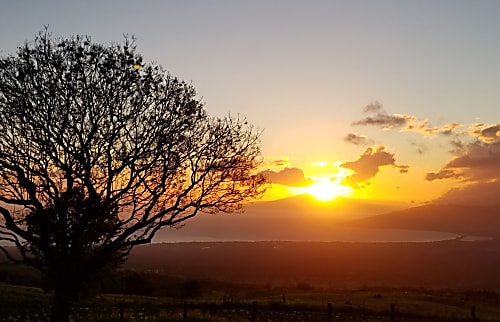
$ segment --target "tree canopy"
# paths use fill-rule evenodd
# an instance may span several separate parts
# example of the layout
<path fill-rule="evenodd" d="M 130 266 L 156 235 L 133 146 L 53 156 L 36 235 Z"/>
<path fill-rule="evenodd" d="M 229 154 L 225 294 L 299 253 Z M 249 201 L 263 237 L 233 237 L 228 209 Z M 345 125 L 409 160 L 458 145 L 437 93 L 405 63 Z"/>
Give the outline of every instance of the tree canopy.
<path fill-rule="evenodd" d="M 63 318 L 68 312 L 59 313 L 69 308 L 55 298 L 78 291 L 79 285 L 108 265 L 116 265 L 137 245 L 151 242 L 156 232 L 164 226 L 177 226 L 200 212 L 229 212 L 239 210 L 244 202 L 260 197 L 264 190 L 264 179 L 255 172 L 260 162 L 259 131 L 238 117 L 215 118 L 208 115 L 193 86 L 169 74 L 158 64 L 146 63 L 136 50 L 135 41 L 127 37 L 121 44 L 104 45 L 92 42 L 89 37 L 78 36 L 54 40 L 46 29 L 32 41 L 18 48 L 17 54 L 0 58 L 0 242 L 0 249 L 12 260 L 24 262 L 47 274 L 54 284 L 53 320 Z M 12 253 L 5 243 L 16 246 L 17 254 Z"/>

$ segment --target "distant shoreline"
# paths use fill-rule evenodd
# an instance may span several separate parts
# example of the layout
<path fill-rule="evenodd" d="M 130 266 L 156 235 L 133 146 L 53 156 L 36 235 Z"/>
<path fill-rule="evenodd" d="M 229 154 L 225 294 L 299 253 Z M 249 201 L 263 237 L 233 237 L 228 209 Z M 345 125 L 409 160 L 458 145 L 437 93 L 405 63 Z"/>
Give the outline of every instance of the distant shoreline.
<path fill-rule="evenodd" d="M 153 243 L 202 242 L 264 242 L 273 241 L 277 242 L 282 241 L 305 242 L 346 242 L 369 243 L 424 243 L 450 240 L 473 241 L 491 240 L 495 238 L 488 236 L 481 236 L 469 234 L 461 234 L 450 232 L 446 232 L 419 230 L 379 228 L 339 227 L 334 227 L 326 233 L 311 238 L 310 234 L 307 236 L 292 236 L 292 234 L 280 233 L 273 237 L 264 235 L 242 234 L 241 236 L 226 236 L 223 234 L 214 234 L 210 236 L 204 236 L 200 234 L 195 235 L 181 230 L 177 231 L 168 230 L 161 232 L 153 239 Z"/>

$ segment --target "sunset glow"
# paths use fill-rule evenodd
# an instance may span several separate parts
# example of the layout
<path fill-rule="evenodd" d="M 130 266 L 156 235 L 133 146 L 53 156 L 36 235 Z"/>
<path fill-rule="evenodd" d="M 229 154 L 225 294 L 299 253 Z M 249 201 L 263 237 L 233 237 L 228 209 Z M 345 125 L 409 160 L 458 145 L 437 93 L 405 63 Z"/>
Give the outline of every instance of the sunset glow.
<path fill-rule="evenodd" d="M 52 322 L 121 320 L 137 316 L 148 321 L 194 320 L 217 321 L 500 321 L 500 86 L 500 0 L 467 1 L 447 0 L 388 0 L 162 1 L 92 0 L 88 1 L 4 1 L 0 15 L 0 298 L 0 321 L 43 321 Z"/>
<path fill-rule="evenodd" d="M 209 115 L 218 117 L 231 114 L 244 116 L 256 129 L 262 130 L 261 151 L 264 164 L 259 168 L 269 179 L 270 187 L 263 200 L 285 199 L 301 194 L 309 194 L 319 200 L 332 200 L 340 196 L 356 199 L 364 199 L 423 204 L 445 197 L 448 204 L 465 200 L 488 201 L 485 194 L 500 185 L 498 165 L 500 135 L 500 110 L 498 106 L 498 79 L 500 44 L 492 42 L 500 25 L 496 15 L 500 2 L 489 2 L 480 6 L 465 2 L 459 5 L 449 0 L 425 4 L 363 1 L 349 2 L 325 1 L 312 6 L 302 1 L 278 3 L 237 2 L 229 6 L 222 3 L 197 3 L 197 10 L 210 14 L 199 17 L 193 14 L 193 4 L 186 2 L 150 4 L 151 8 L 136 8 L 133 3 L 119 3 L 124 12 L 134 13 L 160 24 L 153 26 L 120 14 L 111 24 L 106 12 L 115 12 L 114 1 L 107 3 L 97 12 L 89 11 L 77 18 L 58 13 L 76 8 L 48 9 L 47 5 L 31 5 L 29 12 L 21 3 L 12 2 L 2 18 L 2 55 L 16 52 L 17 45 L 31 38 L 41 26 L 48 24 L 55 38 L 79 34 L 87 35 L 105 44 L 121 39 L 123 34 L 137 36 L 137 45 L 145 61 L 134 61 L 129 67 L 143 73 L 149 61 L 158 62 L 169 72 L 196 87 Z M 187 22 L 191 27 L 179 33 L 178 26 Z M 235 81 L 235 74 L 246 76 Z M 87 6 L 81 5 L 80 11 L 88 10 Z"/>
<path fill-rule="evenodd" d="M 316 199 L 320 201 L 331 201 L 339 197 L 349 197 L 352 193 L 352 188 L 350 187 L 341 185 L 337 180 L 333 180 L 333 181 L 329 178 L 322 178 L 314 180 L 312 184 L 306 187 L 296 188 L 296 191 L 300 193 L 304 193 L 308 194 L 312 196 Z"/>

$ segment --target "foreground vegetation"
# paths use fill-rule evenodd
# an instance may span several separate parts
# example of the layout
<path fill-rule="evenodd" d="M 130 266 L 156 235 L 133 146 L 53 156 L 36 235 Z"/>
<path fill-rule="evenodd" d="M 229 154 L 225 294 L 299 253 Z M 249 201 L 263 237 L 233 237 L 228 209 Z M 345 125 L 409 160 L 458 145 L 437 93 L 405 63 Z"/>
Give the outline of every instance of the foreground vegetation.
<path fill-rule="evenodd" d="M 75 300 L 76 304 L 72 314 L 72 321 L 168 321 L 205 321 L 209 322 L 250 321 L 291 321 L 421 321 L 500 321 L 499 293 L 445 289 L 441 290 L 369 287 L 348 290 L 316 287 L 303 283 L 285 286 L 257 285 L 253 284 L 239 285 L 207 280 L 189 280 L 145 272 L 133 271 L 124 271 L 102 284 L 88 289 L 84 296 Z M 1 279 L 0 286 L 0 321 L 49 321 L 51 290 L 44 286 L 43 279 L 34 272 L 17 266 L 4 264 L 0 266 Z M 105 294 L 97 296 L 101 291 Z"/>

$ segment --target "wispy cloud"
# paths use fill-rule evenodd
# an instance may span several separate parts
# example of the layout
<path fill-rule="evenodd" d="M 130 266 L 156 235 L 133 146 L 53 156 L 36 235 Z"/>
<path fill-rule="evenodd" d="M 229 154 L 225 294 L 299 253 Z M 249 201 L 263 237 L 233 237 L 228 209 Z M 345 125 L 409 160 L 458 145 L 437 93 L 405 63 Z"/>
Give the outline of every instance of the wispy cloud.
<path fill-rule="evenodd" d="M 281 169 L 290 165 L 290 161 L 288 157 L 284 156 L 266 156 L 264 163 L 261 168 L 277 168 Z"/>
<path fill-rule="evenodd" d="M 454 139 L 450 141 L 451 148 L 450 148 L 449 152 L 454 155 L 459 155 L 463 154 L 467 146 L 467 143 L 462 140 L 461 138 L 455 137 Z"/>
<path fill-rule="evenodd" d="M 355 145 L 367 145 L 375 143 L 372 140 L 365 136 L 353 133 L 349 133 L 344 137 L 344 141 L 351 143 Z"/>
<path fill-rule="evenodd" d="M 437 134 L 450 135 L 461 125 L 457 123 L 449 123 L 439 127 L 431 126 L 429 121 L 426 119 L 421 120 L 412 115 L 400 114 L 390 114 L 385 111 L 379 102 L 375 102 L 367 105 L 363 110 L 363 114 L 370 114 L 370 115 L 352 123 L 352 125 L 359 126 L 376 126 L 385 130 L 398 129 L 404 132 L 414 132 L 422 134 L 426 136 L 431 137 Z"/>
<path fill-rule="evenodd" d="M 396 159 L 394 154 L 387 151 L 385 146 L 367 147 L 364 152 L 354 161 L 341 163 L 340 166 L 355 171 L 352 175 L 348 176 L 344 179 L 343 183 L 354 187 L 363 185 L 366 182 L 376 176 L 382 166 L 389 166 L 399 168 L 400 172 L 404 173 L 408 172 L 409 166 L 396 164 Z"/>
<path fill-rule="evenodd" d="M 378 112 L 375 116 L 368 116 L 360 120 L 353 122 L 352 125 L 369 125 L 378 126 L 384 129 L 388 129 L 399 128 L 406 124 L 406 119 L 401 115 L 390 115 L 383 113 Z"/>
<path fill-rule="evenodd" d="M 463 175 L 461 171 L 459 171 L 451 169 L 443 169 L 437 172 L 431 172 L 427 173 L 426 178 L 426 180 L 431 181 L 442 179 L 450 179 L 450 178 L 454 179 L 458 179 L 463 177 Z"/>
<path fill-rule="evenodd" d="M 369 113 L 383 113 L 383 110 L 382 105 L 380 102 L 376 101 L 366 105 L 363 110 L 363 112 L 364 114 Z"/>
<path fill-rule="evenodd" d="M 413 141 L 409 141 L 410 145 L 415 147 L 418 154 L 424 154 L 428 149 L 427 145 L 426 145 L 422 143 Z"/>

